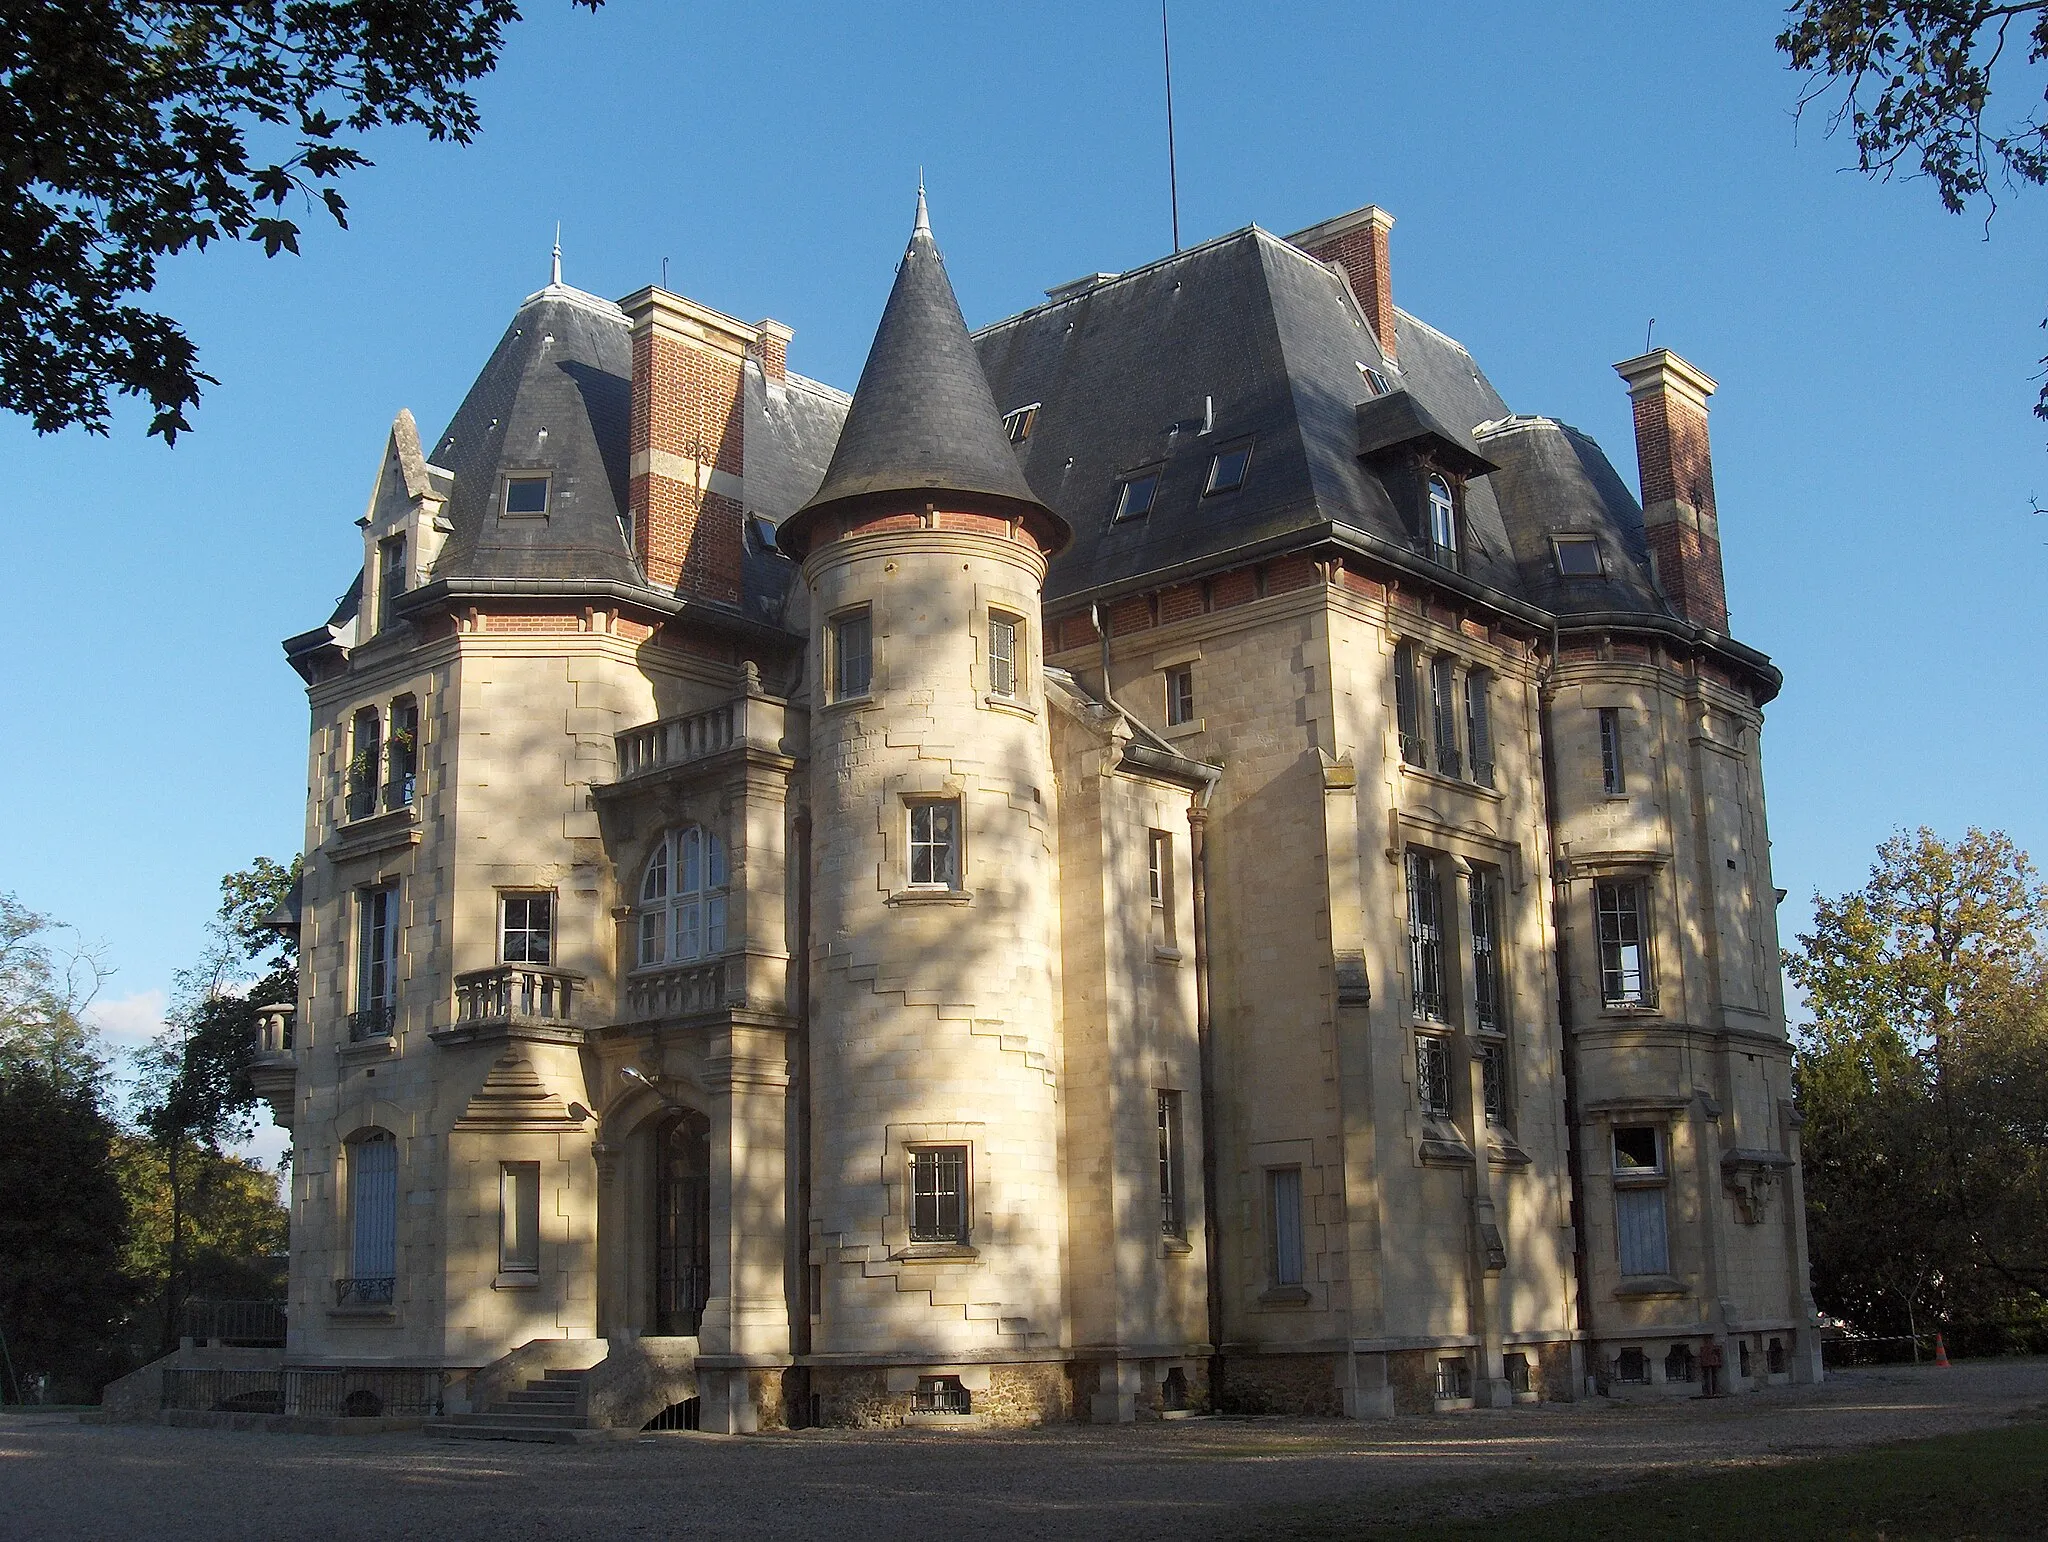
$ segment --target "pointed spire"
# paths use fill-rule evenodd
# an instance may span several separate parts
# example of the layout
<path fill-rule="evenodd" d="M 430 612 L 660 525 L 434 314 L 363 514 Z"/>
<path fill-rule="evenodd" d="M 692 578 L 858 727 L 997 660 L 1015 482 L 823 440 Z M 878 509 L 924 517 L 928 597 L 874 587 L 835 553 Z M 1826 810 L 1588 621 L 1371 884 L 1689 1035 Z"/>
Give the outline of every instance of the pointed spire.
<path fill-rule="evenodd" d="M 956 494 L 956 509 L 995 505 L 1026 514 L 1046 531 L 1054 547 L 1065 544 L 1069 529 L 1035 496 L 1021 470 L 933 238 L 921 177 L 916 222 L 822 485 L 809 504 L 782 527 L 802 550 L 811 515 L 826 506 L 874 495 L 904 495 L 905 504 L 923 505 L 935 492 Z"/>
<path fill-rule="evenodd" d="M 562 285 L 561 246 L 560 241 L 561 225 L 557 220 L 552 259 L 551 286 L 558 286 Z"/>

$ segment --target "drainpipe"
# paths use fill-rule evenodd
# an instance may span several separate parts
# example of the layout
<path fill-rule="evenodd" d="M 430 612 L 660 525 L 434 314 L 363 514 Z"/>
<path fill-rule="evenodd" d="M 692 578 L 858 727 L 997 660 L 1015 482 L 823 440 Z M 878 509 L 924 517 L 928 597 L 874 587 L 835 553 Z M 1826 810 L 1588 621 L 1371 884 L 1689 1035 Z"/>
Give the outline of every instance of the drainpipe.
<path fill-rule="evenodd" d="M 1218 776 L 1210 775 L 1189 808 L 1191 881 L 1193 902 L 1193 936 L 1202 1128 L 1203 1216 L 1207 1318 L 1210 1345 L 1209 1399 L 1212 1412 L 1222 1408 L 1225 1370 L 1218 1160 L 1217 1084 L 1210 987 L 1206 869 L 1206 837 L 1209 804 Z"/>
<path fill-rule="evenodd" d="M 796 902 L 797 966 L 795 982 L 796 1029 L 791 1060 L 795 1099 L 793 1226 L 795 1233 L 795 1318 L 792 1335 L 795 1411 L 800 1428 L 811 1424 L 811 1377 L 808 1357 L 812 1350 L 812 1315 L 815 1308 L 809 1240 L 812 1189 L 810 1035 L 811 863 L 812 814 L 803 807 L 794 820 L 797 889 Z"/>
<path fill-rule="evenodd" d="M 1556 670 L 1560 651 L 1557 621 L 1552 618 L 1549 655 L 1538 671 L 1539 732 L 1544 808 L 1550 870 L 1558 1016 L 1561 1042 L 1569 1209 L 1573 1232 L 1573 1266 L 1576 1285 L 1576 1325 L 1581 1334 L 1590 1334 L 1590 1277 L 1584 1201 L 1584 1160 L 1580 1142 L 1578 1046 L 1575 1033 L 1567 927 L 1567 891 L 1558 839 L 1557 773 L 1552 722 Z M 1574 1400 L 1583 1393 L 1583 1373 L 1574 1389 Z"/>

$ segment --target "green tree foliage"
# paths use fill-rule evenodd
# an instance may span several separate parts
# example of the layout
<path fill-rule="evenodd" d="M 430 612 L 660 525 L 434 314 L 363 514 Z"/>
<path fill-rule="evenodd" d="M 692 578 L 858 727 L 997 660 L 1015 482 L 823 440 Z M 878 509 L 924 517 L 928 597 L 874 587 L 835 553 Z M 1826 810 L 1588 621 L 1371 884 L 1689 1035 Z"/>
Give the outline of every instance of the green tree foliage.
<path fill-rule="evenodd" d="M 1927 178 L 1951 214 L 1981 203 L 1990 217 L 2001 191 L 2048 182 L 2048 71 L 2048 0 L 2006 5 L 1986 0 L 1796 0 L 1776 45 L 1809 80 L 1799 106 L 1830 101 L 1829 132 L 1847 128 L 1857 148 L 1860 170 L 1882 182 L 1901 172 Z M 2018 75 L 2017 104 L 2011 91 L 1993 103 L 1994 84 L 2012 85 Z M 2033 410 L 2048 419 L 2048 384 L 2043 385 Z"/>
<path fill-rule="evenodd" d="M 298 250 L 299 229 L 286 205 L 315 203 L 345 227 L 340 177 L 371 164 L 358 145 L 374 128 L 412 125 L 434 139 L 467 144 L 481 128 L 477 104 L 466 88 L 496 67 L 506 28 L 522 14 L 510 0 L 0 0 L 0 403 L 49 433 L 71 425 L 105 433 L 111 394 L 144 396 L 155 410 L 149 432 L 174 441 L 209 377 L 199 371 L 195 346 L 174 319 L 133 303 L 154 288 L 160 259 L 222 239 L 260 243 L 268 255 Z"/>
<path fill-rule="evenodd" d="M 279 1199 L 277 1175 L 244 1158 L 218 1153 L 190 1141 L 179 1154 L 181 1202 L 173 1204 L 169 1153 L 155 1141 L 123 1135 L 114 1140 L 114 1162 L 129 1221 L 122 1268 L 146 1301 L 160 1301 L 171 1277 L 174 1248 L 192 1296 L 236 1300 L 273 1298 L 281 1293 L 281 1259 L 288 1249 L 288 1212 Z M 153 1315 L 142 1330 L 137 1348 L 146 1352 L 155 1345 L 157 1333 Z"/>
<path fill-rule="evenodd" d="M 19 1385 L 47 1373 L 59 1398 L 89 1397 L 106 1377 L 119 1371 L 117 1324 L 130 1299 L 130 1283 L 122 1268 L 128 1216 L 114 1162 L 115 1126 L 102 1110 L 91 1083 L 58 1081 L 34 1063 L 0 1067 L 0 1250 L 0 1323 L 15 1381 L 0 1389 L 18 1399 Z"/>
<path fill-rule="evenodd" d="M 34 1067 L 57 1088 L 72 1089 L 95 1086 L 106 1068 L 96 1034 L 85 1021 L 86 1011 L 108 971 L 98 950 L 85 947 L 72 932 L 27 909 L 11 894 L 0 893 L 0 1071 Z"/>
<path fill-rule="evenodd" d="M 1804 1148 L 1815 1288 L 1823 1307 L 1870 1331 L 1912 1330 L 1929 1314 L 1990 1316 L 2040 1312 L 2048 1280 L 2048 895 L 2028 857 L 2003 834 L 1972 829 L 1952 845 L 1925 828 L 1884 842 L 1864 888 L 1836 898 L 1816 897 L 1814 922 L 1785 961 L 1812 1014 L 1796 1045 L 1797 1093 L 1806 1124 Z"/>

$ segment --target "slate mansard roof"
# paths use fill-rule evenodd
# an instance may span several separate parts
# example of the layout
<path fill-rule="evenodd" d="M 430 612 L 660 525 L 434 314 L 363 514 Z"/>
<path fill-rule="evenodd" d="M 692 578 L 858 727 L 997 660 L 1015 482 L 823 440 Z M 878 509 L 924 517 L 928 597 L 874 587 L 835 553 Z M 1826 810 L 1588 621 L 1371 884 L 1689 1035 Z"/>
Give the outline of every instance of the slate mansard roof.
<path fill-rule="evenodd" d="M 1125 274 L 1061 288 L 1050 301 L 968 335 L 922 209 L 855 398 L 795 375 L 771 384 L 751 359 L 745 371 L 746 509 L 770 523 L 877 494 L 940 487 L 1048 509 L 1073 528 L 1072 544 L 1053 559 L 1044 592 L 1050 607 L 1126 592 L 1309 544 L 1333 543 L 1541 620 L 1643 625 L 1697 635 L 1652 584 L 1641 508 L 1598 444 L 1563 423 L 1513 414 L 1461 343 L 1398 311 L 1397 363 L 1384 355 L 1340 270 L 1253 226 Z M 554 282 L 526 300 L 428 459 L 451 475 L 450 534 L 427 585 L 499 593 L 629 591 L 655 599 L 623 538 L 631 397 L 629 325 L 616 304 Z M 1466 472 L 1462 575 L 1434 565 L 1400 503 L 1385 451 L 1425 439 L 1439 462 Z M 758 625 L 800 626 L 802 602 L 790 557 L 749 538 L 744 561 L 744 619 Z M 497 504 L 504 475 L 527 467 L 550 471 L 552 506 L 547 520 L 501 519 Z M 1551 542 L 1557 534 L 1591 535 L 1604 555 L 1599 577 L 1562 577 Z M 1161 473 L 1155 505 L 1144 518 L 1112 521 L 1120 478 L 1147 468 Z M 1237 491 L 1204 495 L 1214 454 L 1248 445 L 1249 470 Z M 999 413 L 1038 408 L 1022 444 L 1003 439 Z M 1763 656 L 1732 642 L 1717 644 L 1774 678 Z"/>

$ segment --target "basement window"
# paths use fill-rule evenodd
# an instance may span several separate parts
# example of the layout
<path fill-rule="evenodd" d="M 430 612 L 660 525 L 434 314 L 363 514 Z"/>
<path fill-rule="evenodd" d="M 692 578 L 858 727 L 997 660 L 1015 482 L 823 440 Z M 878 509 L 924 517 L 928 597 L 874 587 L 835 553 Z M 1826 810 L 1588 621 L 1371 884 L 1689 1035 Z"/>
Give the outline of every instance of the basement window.
<path fill-rule="evenodd" d="M 1022 444 L 1030 437 L 1041 403 L 1032 403 L 1013 410 L 1005 414 L 1003 420 L 1006 437 L 1011 444 Z"/>
<path fill-rule="evenodd" d="M 1558 571 L 1564 577 L 1600 577 L 1604 570 L 1597 540 L 1588 536 L 1560 536 L 1553 539 Z"/>
<path fill-rule="evenodd" d="M 504 514 L 516 516 L 546 516 L 549 511 L 549 478 L 545 476 L 514 476 L 507 479 L 505 493 Z"/>
<path fill-rule="evenodd" d="M 1223 451 L 1216 455 L 1212 461 L 1204 493 L 1205 497 L 1237 490 L 1242 486 L 1246 476 L 1251 449 L 1249 445 Z"/>
<path fill-rule="evenodd" d="M 1122 481 L 1115 513 L 1113 517 L 1114 523 L 1139 518 L 1149 514 L 1154 505 L 1161 475 L 1156 469 L 1133 474 Z"/>

